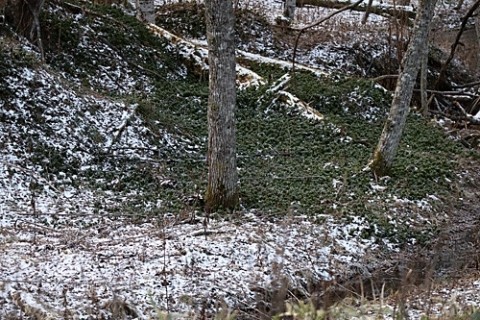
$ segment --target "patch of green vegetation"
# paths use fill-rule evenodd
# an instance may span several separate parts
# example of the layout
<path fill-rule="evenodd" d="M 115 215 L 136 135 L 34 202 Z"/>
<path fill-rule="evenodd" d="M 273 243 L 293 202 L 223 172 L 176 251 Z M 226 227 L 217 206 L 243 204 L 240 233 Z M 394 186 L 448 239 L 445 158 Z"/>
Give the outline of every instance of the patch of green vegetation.
<path fill-rule="evenodd" d="M 253 61 L 240 59 L 242 65 L 251 69 L 261 76 L 266 79 L 270 82 L 275 81 L 285 74 L 289 72 L 287 68 L 282 68 L 276 65 L 271 65 L 257 62 Z"/>
<path fill-rule="evenodd" d="M 180 36 L 189 38 L 206 39 L 205 5 L 194 2 L 185 2 L 183 3 L 174 3 L 161 6 L 157 12 L 156 24 Z M 259 14 L 252 10 L 248 9 L 236 8 L 235 13 L 236 17 L 235 21 L 236 43 L 243 47 L 248 46 L 255 40 L 261 42 L 266 46 L 274 46 L 272 27 L 265 16 Z M 262 52 L 262 47 L 258 49 Z"/>
<path fill-rule="evenodd" d="M 168 51 L 166 40 L 156 36 L 134 17 L 124 14 L 121 9 L 109 6 L 90 5 L 82 3 L 81 6 L 87 5 L 87 9 L 81 15 L 74 13 L 76 9 L 66 5 L 60 10 L 44 10 L 42 18 L 42 29 L 45 39 L 45 49 L 48 63 L 74 77 L 79 79 L 84 86 L 90 87 L 92 83 L 91 79 L 98 78 L 98 73 L 103 70 L 106 74 L 111 70 L 120 70 L 129 69 L 133 77 L 149 76 L 159 80 L 165 80 L 167 76 L 180 78 L 175 54 Z M 104 88 L 93 88 L 102 92 Z M 141 92 L 142 88 L 138 87 L 136 91 Z M 114 91 L 107 94 L 114 95 Z"/>
<path fill-rule="evenodd" d="M 14 72 L 14 68 L 21 68 L 25 67 L 32 68 L 37 68 L 40 64 L 40 59 L 34 53 L 22 49 L 19 42 L 7 36 L 0 36 L 0 80 L 0 100 L 6 102 L 11 98 L 15 96 L 10 87 L 5 81 L 6 77 L 11 76 Z"/>
<path fill-rule="evenodd" d="M 69 176 L 77 174 L 81 164 L 77 161 L 69 161 L 65 160 L 68 159 L 66 150 L 63 150 L 56 148 L 51 147 L 41 143 L 32 146 L 32 153 L 31 162 L 42 165 L 45 174 L 53 174 L 55 175 L 61 172 L 69 175 Z"/>
<path fill-rule="evenodd" d="M 460 155 L 464 152 L 460 144 L 452 140 L 447 138 L 442 130 L 431 125 L 424 119 L 415 115 L 411 115 L 408 119 L 401 145 L 392 169 L 391 175 L 396 183 L 392 190 L 401 197 L 416 199 L 420 199 L 432 194 L 439 196 L 446 196 L 453 191 L 452 181 L 455 181 L 456 161 L 456 155 Z"/>
<path fill-rule="evenodd" d="M 173 32 L 178 35 L 199 38 L 206 37 L 205 9 L 203 4 L 199 4 L 196 2 L 188 2 L 184 3 L 175 3 L 162 6 L 157 13 L 156 23 L 164 28 Z"/>
<path fill-rule="evenodd" d="M 328 213 L 340 217 L 363 216 L 372 224 L 371 229 L 365 230 L 361 236 L 367 238 L 374 236 L 405 242 L 413 238 L 424 243 L 436 230 L 417 230 L 406 225 L 393 226 L 383 214 L 390 209 L 386 202 L 393 194 L 400 198 L 421 199 L 430 194 L 443 195 L 451 189 L 447 179 L 453 179 L 455 164 L 448 155 L 459 152 L 460 147 L 444 135 L 442 131 L 415 115 L 410 116 L 395 166 L 383 192 L 372 192 L 371 184 L 376 183 L 372 174 L 362 171 L 369 159 L 379 137 L 390 101 L 389 95 L 364 80 L 320 78 L 303 73 L 296 76 L 295 84 L 290 87 L 291 91 L 306 100 L 326 117 L 326 121 L 316 122 L 296 115 L 284 107 L 270 104 L 273 98 L 260 100 L 266 88 L 244 90 L 238 93 L 237 128 L 241 204 L 248 209 L 255 208 L 271 214 L 305 214 Z M 161 132 L 188 139 L 200 147 L 190 153 L 184 151 L 167 153 L 162 156 L 166 170 L 163 177 L 177 181 L 172 189 L 160 185 L 156 171 L 148 167 L 129 166 L 128 172 L 116 187 L 120 191 L 139 189 L 144 191 L 142 200 L 132 199 L 128 204 L 137 212 L 143 203 L 162 198 L 164 211 L 172 211 L 185 209 L 184 197 L 205 192 L 207 169 L 205 159 L 206 152 L 208 83 L 193 79 L 156 86 L 156 94 L 139 102 L 139 112 L 150 126 L 153 132 Z M 282 75 L 282 70 L 251 65 L 259 73 Z M 366 117 L 365 113 L 373 111 L 375 117 Z M 107 175 L 105 181 L 112 179 Z"/>
<path fill-rule="evenodd" d="M 362 105 L 352 99 L 339 102 L 347 93 L 357 90 L 372 91 L 384 100 L 383 94 L 377 94 L 371 84 L 349 79 L 338 85 L 327 79 L 318 79 L 313 75 L 301 73 L 296 75 L 295 82 L 291 87 L 293 92 L 319 109 L 327 117 L 327 121 L 318 123 L 290 114 L 289 110 L 281 107 L 271 106 L 272 110 L 265 115 L 266 105 L 256 106 L 259 95 L 254 91 L 247 91 L 239 95 L 238 133 L 241 171 L 242 200 L 245 205 L 283 213 L 293 210 L 300 213 L 330 212 L 337 210 L 348 212 L 357 201 L 364 201 L 363 196 L 368 190 L 370 177 L 360 171 L 367 163 L 380 132 L 380 123 L 373 125 L 359 116 Z M 329 96 L 321 96 L 322 99 L 330 99 L 334 101 L 326 108 L 321 104 L 319 92 Z M 385 101 L 364 97 L 365 102 L 381 104 Z M 341 204 L 347 202 L 338 209 L 332 209 L 332 204 Z M 357 112 L 345 111 L 347 107 Z"/>
<path fill-rule="evenodd" d="M 450 159 L 452 154 L 458 154 L 462 148 L 446 137 L 441 131 L 417 116 L 410 116 L 395 164 L 388 181 L 376 181 L 370 173 L 361 171 L 368 163 L 379 137 L 391 100 L 391 95 L 368 81 L 338 75 L 320 78 L 307 72 L 297 72 L 287 89 L 326 116 L 324 121 L 310 120 L 277 103 L 272 103 L 274 96 L 265 97 L 266 87 L 238 92 L 237 125 L 238 159 L 241 205 L 248 209 L 256 208 L 266 213 L 282 215 L 328 213 L 339 217 L 362 216 L 372 223 L 372 230 L 366 230 L 362 236 L 367 238 L 373 235 L 402 239 L 421 238 L 421 233 L 406 227 L 394 228 L 384 216 L 392 196 L 414 200 L 433 194 L 440 196 L 448 194 L 452 184 L 456 163 Z M 87 15 L 76 20 L 66 14 L 62 19 L 45 12 L 45 27 L 50 37 L 46 46 L 53 55 L 56 41 L 60 42 L 58 49 L 66 56 L 72 56 L 73 60 L 65 64 L 51 61 L 57 68 L 69 72 L 81 71 L 91 78 L 99 63 L 115 63 L 127 59 L 129 64 L 144 68 L 155 72 L 147 74 L 156 88 L 150 95 L 133 95 L 126 97 L 139 105 L 138 113 L 144 119 L 152 133 L 152 141 L 160 151 L 154 155 L 155 161 L 125 160 L 120 157 L 98 157 L 98 163 L 112 163 L 103 169 L 84 173 L 91 186 L 100 190 L 113 190 L 127 195 L 134 191 L 138 194 L 131 197 L 114 210 L 138 212 L 147 204 L 161 200 L 160 212 L 177 212 L 186 206 L 184 199 L 190 196 L 205 193 L 207 173 L 206 156 L 208 82 L 195 76 L 176 78 L 168 77 L 179 68 L 176 57 L 162 40 L 154 36 L 141 24 L 118 9 L 102 7 L 90 7 L 101 15 Z M 38 150 L 38 163 L 48 157 L 52 172 L 79 167 L 62 162 L 64 155 L 53 150 Z M 280 68 L 250 62 L 249 67 L 272 82 L 286 72 Z M 102 56 L 88 46 L 78 48 L 83 23 L 88 23 L 87 37 L 109 48 Z M 379 183 L 387 188 L 383 191 L 374 191 L 371 185 Z M 90 139 L 101 143 L 102 137 L 92 131 Z"/>
<path fill-rule="evenodd" d="M 80 44 L 82 32 L 80 23 L 72 17 L 58 12 L 53 13 L 48 10 L 43 10 L 41 14 L 43 41 L 44 48 L 47 52 L 51 52 L 57 54 L 65 51 L 70 52 Z"/>

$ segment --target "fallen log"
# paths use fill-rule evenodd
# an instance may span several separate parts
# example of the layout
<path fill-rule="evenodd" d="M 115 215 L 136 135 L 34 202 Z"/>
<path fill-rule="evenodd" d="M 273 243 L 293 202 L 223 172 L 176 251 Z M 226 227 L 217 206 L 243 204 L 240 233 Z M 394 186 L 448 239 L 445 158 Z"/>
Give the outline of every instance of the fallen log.
<path fill-rule="evenodd" d="M 351 9 L 356 11 L 367 12 L 368 9 L 369 14 L 375 14 L 385 16 L 385 15 L 389 16 L 407 18 L 414 19 L 416 14 L 415 10 L 410 6 L 404 6 L 384 4 L 368 6 L 368 4 L 364 3 Z M 332 0 L 297 0 L 296 3 L 298 7 L 301 7 L 309 5 L 311 6 L 328 8 L 333 9 L 340 9 L 350 4 L 350 1 Z"/>
<path fill-rule="evenodd" d="M 157 36 L 164 38 L 170 42 L 172 46 L 176 47 L 180 55 L 187 64 L 190 64 L 188 66 L 193 72 L 201 77 L 207 77 L 208 73 L 208 51 L 206 43 L 196 43 L 182 38 L 154 24 L 147 24 L 147 28 Z M 255 87 L 266 84 L 266 81 L 259 75 L 253 71 L 237 64 L 236 68 L 237 76 L 236 80 L 238 88 L 241 90 L 252 86 Z"/>

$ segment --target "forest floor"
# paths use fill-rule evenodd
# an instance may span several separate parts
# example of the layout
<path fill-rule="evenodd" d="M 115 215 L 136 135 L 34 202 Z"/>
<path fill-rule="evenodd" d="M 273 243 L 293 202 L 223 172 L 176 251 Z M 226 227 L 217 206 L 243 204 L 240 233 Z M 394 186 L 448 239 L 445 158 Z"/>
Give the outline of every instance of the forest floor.
<path fill-rule="evenodd" d="M 462 130 L 476 130 L 441 117 L 425 117 L 412 111 L 391 176 L 379 179 L 364 170 L 377 141 L 391 100 L 391 92 L 368 79 L 395 72 L 399 66 L 395 47 L 379 35 L 379 30 L 388 35 L 384 17 L 375 16 L 358 30 L 362 13 L 348 12 L 305 35 L 296 59 L 299 63 L 294 79 L 288 77 L 294 35 L 271 23 L 270 7 L 239 11 L 237 26 L 240 72 L 237 115 L 241 204 L 234 214 L 219 213 L 206 218 L 202 208 L 205 185 L 206 111 L 208 93 L 204 25 L 202 7 L 192 4 L 170 4 L 159 8 L 156 28 L 138 23 L 127 9 L 100 7 L 79 1 L 47 2 L 42 21 L 46 61 L 42 62 L 37 48 L 5 24 L 0 25 L 0 314 L 0 319 L 164 319 L 168 315 L 174 319 L 267 319 L 289 310 L 294 319 L 307 319 L 311 307 L 327 310 L 331 319 L 476 319 L 480 305 L 480 204 L 480 164 L 477 146 L 462 140 Z M 473 79 L 457 61 L 448 81 Z M 314 20 L 327 12 L 305 7 L 298 15 Z M 455 25 L 465 10 L 443 20 Z M 452 4 L 441 3 L 447 13 Z M 181 37 L 174 40 L 167 30 Z M 438 66 L 430 65 L 432 75 Z"/>

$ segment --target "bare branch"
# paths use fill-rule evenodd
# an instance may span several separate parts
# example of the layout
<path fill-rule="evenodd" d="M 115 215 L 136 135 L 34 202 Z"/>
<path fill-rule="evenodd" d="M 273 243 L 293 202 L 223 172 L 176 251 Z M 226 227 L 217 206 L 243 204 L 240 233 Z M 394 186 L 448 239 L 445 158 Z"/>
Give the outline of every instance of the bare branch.
<path fill-rule="evenodd" d="M 369 0 L 364 16 L 362 20 L 362 24 L 365 24 L 367 22 L 369 15 L 370 14 L 373 2 L 373 0 Z"/>
<path fill-rule="evenodd" d="M 396 17 L 400 15 L 411 19 L 415 18 L 416 12 L 412 10 L 412 7 L 408 6 L 389 5 L 385 3 L 377 6 L 372 4 L 370 7 L 366 5 L 359 6 L 352 8 L 352 10 L 372 13 L 383 16 L 391 16 Z M 301 6 L 308 5 L 318 7 L 322 7 L 332 9 L 340 9 L 344 7 L 349 1 L 337 0 L 297 0 L 297 6 Z"/>
<path fill-rule="evenodd" d="M 356 7 L 364 1 L 362 0 L 358 0 L 358 1 L 352 4 L 345 6 L 334 12 L 330 14 L 324 18 L 300 29 L 295 29 L 293 30 L 298 30 L 299 32 L 295 41 L 294 49 L 293 53 L 292 62 L 292 73 L 294 73 L 295 69 L 295 61 L 299 40 L 302 34 L 307 30 L 319 25 L 328 20 L 334 16 L 340 13 L 345 11 Z"/>
<path fill-rule="evenodd" d="M 480 119 L 477 118 L 472 115 L 467 113 L 463 107 L 462 108 L 461 104 L 455 101 L 453 103 L 461 112 L 465 118 L 464 120 L 468 120 L 470 123 L 478 125 L 479 123 L 480 125 Z"/>
<path fill-rule="evenodd" d="M 460 43 L 460 39 L 466 27 L 469 18 L 473 16 L 474 13 L 480 5 L 480 0 L 477 0 L 472 6 L 466 14 L 462 21 L 460 29 L 453 44 L 452 43 L 450 54 L 446 61 L 443 65 L 442 67 L 439 75 L 434 86 L 434 88 L 438 88 L 439 85 L 442 80 L 445 76 L 448 67 L 450 63 L 453 59 L 455 54 L 456 49 Z"/>
<path fill-rule="evenodd" d="M 377 82 L 387 79 L 394 79 L 398 78 L 399 75 L 397 74 L 392 74 L 388 75 L 382 75 L 375 78 L 372 78 L 371 81 L 376 82 Z"/>
<path fill-rule="evenodd" d="M 479 85 L 480 85 L 480 81 L 477 81 L 473 82 L 465 84 L 453 86 L 454 89 L 458 89 L 472 87 Z"/>

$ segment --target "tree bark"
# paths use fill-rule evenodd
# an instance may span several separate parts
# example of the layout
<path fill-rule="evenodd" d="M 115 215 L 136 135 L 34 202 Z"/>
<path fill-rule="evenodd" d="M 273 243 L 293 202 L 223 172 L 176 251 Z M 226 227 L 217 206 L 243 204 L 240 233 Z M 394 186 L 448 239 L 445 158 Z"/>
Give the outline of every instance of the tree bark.
<path fill-rule="evenodd" d="M 415 18 L 416 13 L 414 11 L 402 9 L 401 7 L 395 6 L 385 6 L 387 5 L 377 6 L 373 5 L 369 7 L 368 4 L 363 4 L 352 8 L 352 10 L 364 12 L 368 10 L 369 14 L 373 13 L 373 14 L 393 16 L 396 17 L 401 14 L 409 18 Z M 339 9 L 344 7 L 349 4 L 348 2 L 336 0 L 297 0 L 296 3 L 298 7 L 306 5 L 316 6 L 334 9 Z"/>
<path fill-rule="evenodd" d="M 155 23 L 155 9 L 154 0 L 136 0 L 136 7 L 137 15 L 136 15 L 138 20 L 143 21 L 149 23 Z"/>
<path fill-rule="evenodd" d="M 40 21 L 40 14 L 45 0 L 5 0 L 2 5 L 6 6 L 5 11 L 6 20 L 12 25 L 13 25 L 18 33 L 24 36 L 37 45 L 41 54 L 42 61 L 44 61 L 44 53 L 41 34 Z"/>
<path fill-rule="evenodd" d="M 475 22 L 475 26 L 477 45 L 477 66 L 476 70 L 477 74 L 480 74 L 480 10 L 477 10 L 477 14 Z"/>
<path fill-rule="evenodd" d="M 446 60 L 443 64 L 438 77 L 434 86 L 435 89 L 439 89 L 440 84 L 445 80 L 448 67 L 450 63 L 453 59 L 455 55 L 456 49 L 460 44 L 460 40 L 462 35 L 466 28 L 469 18 L 473 16 L 475 12 L 480 6 L 480 0 L 477 0 L 470 8 L 464 17 L 463 17 L 461 25 L 454 42 L 451 46 L 450 54 Z"/>
<path fill-rule="evenodd" d="M 44 1 L 45 0 L 6 0 L 6 6 L 5 13 L 7 21 L 16 28 L 16 31 L 29 39 L 29 40 L 34 41 L 37 35 L 37 27 L 39 23 L 39 18 L 40 14 Z"/>
<path fill-rule="evenodd" d="M 460 10 L 463 5 L 464 1 L 465 0 L 459 0 L 457 6 L 453 9 L 456 10 Z"/>
<path fill-rule="evenodd" d="M 425 46 L 427 45 L 430 23 L 433 17 L 436 0 L 420 0 L 412 37 L 403 60 L 403 68 L 398 79 L 389 115 L 386 121 L 378 144 L 374 152 L 370 167 L 377 176 L 383 176 L 388 172 L 392 165 L 398 148 L 405 124 L 414 87 L 422 59 L 422 55 L 426 53 Z"/>
<path fill-rule="evenodd" d="M 428 103 L 428 95 L 427 91 L 428 77 L 428 59 L 429 53 L 428 42 L 424 47 L 424 52 L 421 59 L 420 82 L 420 95 L 421 109 L 420 107 L 421 112 L 424 116 L 428 115 L 429 108 Z"/>
<path fill-rule="evenodd" d="M 206 0 L 205 4 L 208 46 L 209 50 L 209 88 L 208 111 L 208 184 L 205 198 L 206 204 L 204 209 L 208 212 L 213 212 L 221 208 L 233 211 L 238 204 L 238 183 L 236 153 L 236 129 L 235 124 L 236 90 L 235 80 L 236 76 L 235 67 L 235 50 L 234 13 L 232 0 Z"/>
<path fill-rule="evenodd" d="M 296 2 L 296 0 L 284 0 L 284 17 L 289 19 L 293 20 L 295 16 Z"/>

